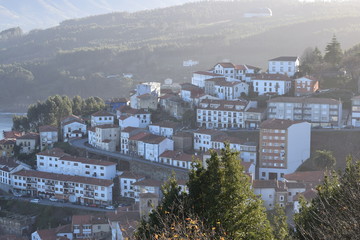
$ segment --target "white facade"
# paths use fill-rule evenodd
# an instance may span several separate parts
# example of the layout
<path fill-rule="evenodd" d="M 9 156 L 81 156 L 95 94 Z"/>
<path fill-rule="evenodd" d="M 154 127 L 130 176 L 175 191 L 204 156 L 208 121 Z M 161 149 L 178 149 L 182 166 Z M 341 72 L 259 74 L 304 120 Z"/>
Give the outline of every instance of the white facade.
<path fill-rule="evenodd" d="M 63 138 L 64 140 L 66 139 L 82 137 L 82 136 L 86 135 L 87 131 L 87 125 L 78 120 L 74 120 L 69 122 L 68 122 L 63 125 L 63 129 L 62 130 L 63 134 Z"/>
<path fill-rule="evenodd" d="M 91 203 L 106 205 L 112 204 L 112 193 L 113 181 L 111 180 L 99 179 L 86 177 L 76 176 L 29 170 L 22 170 L 12 175 L 12 182 L 14 191 L 30 195 L 34 197 L 40 196 L 47 197 L 54 196 L 59 199 L 74 200 L 80 204 Z"/>
<path fill-rule="evenodd" d="M 91 127 L 100 126 L 98 125 L 103 125 L 114 124 L 114 115 L 108 113 L 103 111 L 100 111 L 91 115 Z"/>
<path fill-rule="evenodd" d="M 40 141 L 40 149 L 41 151 L 45 149 L 46 148 L 52 148 L 54 144 L 54 143 L 58 142 L 58 131 L 56 127 L 50 126 L 41 126 L 43 127 L 39 127 Z"/>
<path fill-rule="evenodd" d="M 120 192 L 123 197 L 126 197 L 135 198 L 135 192 L 133 185 L 135 182 L 144 180 L 145 178 L 144 176 L 140 176 L 135 174 L 131 172 L 124 172 L 119 176 L 120 184 L 120 188 L 121 188 Z"/>
<path fill-rule="evenodd" d="M 338 100 L 327 98 L 311 98 L 289 97 L 280 97 L 268 100 L 268 111 L 267 115 L 268 119 L 281 119 L 300 120 L 304 120 L 310 122 L 314 126 L 340 126 L 342 119 L 342 103 Z"/>
<path fill-rule="evenodd" d="M 163 137 L 159 138 L 159 137 L 155 138 L 151 135 L 147 137 L 145 138 L 147 139 L 141 139 L 138 143 L 138 155 L 143 157 L 148 160 L 152 161 L 159 162 L 159 156 L 164 152 L 168 150 L 174 150 L 174 144 L 173 140 Z"/>
<path fill-rule="evenodd" d="M 166 137 L 172 139 L 173 135 L 174 135 L 177 128 L 177 124 L 175 122 L 166 121 L 156 124 L 151 124 L 149 125 L 149 129 L 150 133 L 157 135 Z"/>
<path fill-rule="evenodd" d="M 298 57 L 277 57 L 279 58 L 275 58 L 268 61 L 268 70 L 270 74 L 283 74 L 291 77 L 295 75 L 295 73 L 299 71 L 300 61 Z"/>
<path fill-rule="evenodd" d="M 197 151 L 201 151 L 205 152 L 212 148 L 212 138 L 219 135 L 223 134 L 222 132 L 213 130 L 202 129 L 194 132 L 194 150 Z"/>
<path fill-rule="evenodd" d="M 219 77 L 220 77 L 223 75 L 212 73 L 213 72 L 199 71 L 198 72 L 194 72 L 192 78 L 192 84 L 197 86 L 201 88 L 204 88 L 205 86 L 205 81 L 208 79 Z"/>
<path fill-rule="evenodd" d="M 222 75 L 228 78 L 230 78 L 234 79 L 235 77 L 235 65 L 229 62 L 224 62 L 222 63 L 217 63 L 213 68 L 213 73 Z"/>
<path fill-rule="evenodd" d="M 101 149 L 107 151 L 115 152 L 120 140 L 120 130 L 118 126 L 112 125 L 100 125 L 96 127 L 95 128 L 95 136 L 92 132 L 90 136 L 94 137 L 89 144 L 92 144 L 96 148 Z"/>
<path fill-rule="evenodd" d="M 136 109 L 126 106 L 124 107 L 123 107 L 119 110 L 117 110 L 117 117 L 119 120 L 126 117 L 133 116 L 139 119 L 139 128 L 146 128 L 151 122 L 151 113 L 144 111 L 146 110 L 140 109 Z"/>
<path fill-rule="evenodd" d="M 360 127 L 360 97 L 358 96 L 355 97 L 351 99 L 352 103 L 351 120 L 351 125 L 355 127 Z"/>
<path fill-rule="evenodd" d="M 249 143 L 238 140 L 240 139 L 236 139 L 226 136 L 217 136 L 211 141 L 212 149 L 220 150 L 221 149 L 225 148 L 225 146 L 224 142 L 229 142 L 229 145 L 230 149 L 239 152 L 239 156 L 243 162 L 251 162 L 255 164 L 256 164 L 257 154 L 257 145 L 254 143 Z"/>
<path fill-rule="evenodd" d="M 140 127 L 140 119 L 134 116 L 123 116 L 125 117 L 120 117 L 119 121 L 119 125 L 120 129 L 125 129 L 127 127 L 136 127 L 136 128 Z"/>
<path fill-rule="evenodd" d="M 275 93 L 278 95 L 283 95 L 287 93 L 288 93 L 291 88 L 291 79 L 288 77 L 284 75 L 276 74 L 259 74 L 252 77 L 252 80 L 254 91 L 260 95 L 263 95 L 269 93 Z"/>
<path fill-rule="evenodd" d="M 37 154 L 37 170 L 45 172 L 60 173 L 58 174 L 65 173 L 71 175 L 81 176 L 88 177 L 95 177 L 101 179 L 113 179 L 116 175 L 116 163 L 111 162 L 107 161 L 78 157 L 73 157 L 66 154 L 62 152 L 57 149 L 54 150 L 56 151 L 48 150 Z"/>
<path fill-rule="evenodd" d="M 39 142 L 39 135 L 35 133 L 28 133 L 16 139 L 16 145 L 19 146 L 20 146 L 20 153 L 29 154 L 33 152 L 37 149 Z"/>

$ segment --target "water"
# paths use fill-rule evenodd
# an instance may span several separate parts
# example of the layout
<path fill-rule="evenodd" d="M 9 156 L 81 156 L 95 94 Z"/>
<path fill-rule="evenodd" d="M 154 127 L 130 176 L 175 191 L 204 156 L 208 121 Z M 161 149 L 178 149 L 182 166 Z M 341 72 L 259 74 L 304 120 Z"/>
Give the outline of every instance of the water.
<path fill-rule="evenodd" d="M 3 131 L 8 131 L 12 129 L 12 117 L 15 115 L 24 115 L 24 113 L 8 113 L 0 112 L 0 139 L 3 139 Z"/>

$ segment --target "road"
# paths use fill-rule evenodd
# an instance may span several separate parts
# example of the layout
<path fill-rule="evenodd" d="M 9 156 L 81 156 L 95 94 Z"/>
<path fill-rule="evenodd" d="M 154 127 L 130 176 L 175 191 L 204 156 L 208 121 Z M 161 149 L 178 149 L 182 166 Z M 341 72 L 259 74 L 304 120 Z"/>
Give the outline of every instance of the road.
<path fill-rule="evenodd" d="M 50 206 L 59 207 L 65 207 L 79 209 L 90 211 L 105 212 L 110 212 L 115 210 L 110 210 L 102 208 L 96 207 L 92 207 L 75 204 L 67 202 L 68 203 L 58 202 L 53 202 L 47 199 L 40 199 L 39 203 L 32 203 L 34 204 L 38 204 Z M 13 200 L 26 202 L 30 202 L 33 198 L 21 197 L 17 197 L 9 195 L 2 195 L 0 198 L 8 200 Z"/>
<path fill-rule="evenodd" d="M 74 147 L 86 150 L 89 152 L 104 156 L 118 159 L 125 160 L 129 162 L 137 162 L 154 166 L 155 167 L 159 167 L 172 170 L 179 172 L 185 172 L 186 174 L 190 170 L 177 167 L 149 161 L 139 157 L 122 154 L 118 152 L 109 152 L 104 150 L 96 149 L 85 144 L 87 141 L 87 139 L 74 139 L 69 141 L 70 145 L 74 146 Z"/>

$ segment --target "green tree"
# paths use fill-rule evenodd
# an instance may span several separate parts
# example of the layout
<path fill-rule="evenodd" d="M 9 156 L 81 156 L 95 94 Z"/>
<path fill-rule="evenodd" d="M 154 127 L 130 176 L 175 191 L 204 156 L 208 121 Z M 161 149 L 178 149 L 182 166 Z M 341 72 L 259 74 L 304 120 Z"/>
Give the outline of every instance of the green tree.
<path fill-rule="evenodd" d="M 276 240 L 287 240 L 291 239 L 290 236 L 289 231 L 289 227 L 287 223 L 287 218 L 285 214 L 284 208 L 282 207 L 278 204 L 276 204 L 274 210 L 269 214 L 271 226 L 272 226 L 274 236 Z"/>
<path fill-rule="evenodd" d="M 119 177 L 115 177 L 113 180 L 114 186 L 113 185 L 112 197 L 113 203 L 116 204 L 116 205 L 120 203 L 121 194 L 120 191 L 120 182 Z"/>
<path fill-rule="evenodd" d="M 18 131 L 29 131 L 30 127 L 28 119 L 26 116 L 22 116 L 14 115 L 12 121 L 13 121 L 13 125 L 12 129 Z"/>
<path fill-rule="evenodd" d="M 82 110 L 84 103 L 83 99 L 79 96 L 74 96 L 72 100 L 72 110 L 73 114 L 77 115 L 81 115 L 82 114 Z"/>
<path fill-rule="evenodd" d="M 315 166 L 322 170 L 326 168 L 332 168 L 335 166 L 336 162 L 336 158 L 334 157 L 332 152 L 327 150 L 317 150 L 314 158 L 314 162 Z"/>
<path fill-rule="evenodd" d="M 324 61 L 333 65 L 336 65 L 340 63 L 342 59 L 343 55 L 343 51 L 342 51 L 340 43 L 337 40 L 336 36 L 334 35 L 331 42 L 327 44 L 326 48 L 325 49 Z"/>
<path fill-rule="evenodd" d="M 301 205 L 300 212 L 294 217 L 296 230 L 295 234 L 298 239 L 356 239 L 360 239 L 360 233 L 359 229 L 360 223 L 360 191 L 359 187 L 360 177 L 360 161 L 353 162 L 351 157 L 347 157 L 347 166 L 344 171 L 338 173 L 334 172 L 329 176 L 325 177 L 324 183 L 317 187 L 318 194 L 311 202 L 301 201 Z"/>

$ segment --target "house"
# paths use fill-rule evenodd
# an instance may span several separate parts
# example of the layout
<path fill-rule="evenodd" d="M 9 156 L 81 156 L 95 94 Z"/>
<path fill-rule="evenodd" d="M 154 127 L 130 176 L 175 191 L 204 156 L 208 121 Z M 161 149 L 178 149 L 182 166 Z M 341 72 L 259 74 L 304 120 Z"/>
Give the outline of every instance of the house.
<path fill-rule="evenodd" d="M 45 126 L 41 126 L 39 127 L 40 141 L 40 149 L 41 151 L 47 148 L 48 149 L 53 147 L 54 145 L 54 143 L 58 142 L 58 128 L 54 126 L 46 125 Z"/>
<path fill-rule="evenodd" d="M 144 133 L 139 133 L 128 140 L 137 142 L 133 145 L 137 146 L 137 155 L 151 161 L 159 162 L 159 156 L 164 152 L 167 150 L 172 150 L 174 149 L 174 145 L 173 140 L 169 139 L 165 137 L 156 135 L 150 133 L 142 134 Z"/>
<path fill-rule="evenodd" d="M 109 211 L 111 212 L 106 212 L 106 216 L 110 225 L 112 233 L 112 238 L 110 239 L 117 240 L 132 239 L 134 233 L 137 228 L 139 223 L 141 219 L 140 216 L 139 211 L 125 211 L 127 212 L 119 211 Z"/>
<path fill-rule="evenodd" d="M 120 129 L 118 126 L 111 124 L 107 124 L 105 125 L 98 125 L 94 128 L 90 130 L 89 131 L 89 144 L 90 144 L 96 148 L 107 151 L 114 152 L 115 152 L 118 146 L 119 146 L 120 138 Z"/>
<path fill-rule="evenodd" d="M 162 96 L 160 101 L 160 105 L 163 110 L 169 113 L 169 115 L 176 118 L 177 119 L 182 119 L 183 116 L 186 111 L 191 110 L 192 110 L 191 105 L 190 103 L 183 101 L 181 97 L 180 96 L 170 95 L 165 95 L 167 96 Z"/>
<path fill-rule="evenodd" d="M 15 140 L 19 137 L 23 136 L 24 134 L 23 132 L 15 131 L 3 131 L 3 138 L 6 140 Z"/>
<path fill-rule="evenodd" d="M 111 236 L 111 229 L 108 222 L 107 218 L 103 217 L 104 216 L 84 215 L 75 215 L 73 216 L 72 217 L 72 224 L 71 222 L 73 237 L 74 235 L 74 239 L 104 239 Z"/>
<path fill-rule="evenodd" d="M 267 74 L 264 73 L 260 74 L 256 74 L 252 76 L 251 76 L 254 92 L 258 93 L 258 95 L 271 94 L 283 95 L 289 92 L 291 88 L 291 80 L 288 76 L 276 73 L 277 74 Z"/>
<path fill-rule="evenodd" d="M 73 236 L 72 230 L 72 226 L 71 224 L 67 224 L 67 225 L 60 226 L 55 228 L 38 230 L 32 233 L 31 236 L 31 240 L 70 240 L 74 239 Z"/>
<path fill-rule="evenodd" d="M 272 59 L 271 58 L 268 62 L 268 72 L 271 74 L 283 74 L 292 77 L 299 71 L 300 61 L 299 57 L 293 56 L 282 56 Z"/>
<path fill-rule="evenodd" d="M 157 135 L 163 136 L 168 138 L 172 139 L 173 135 L 178 131 L 180 127 L 179 123 L 171 121 L 166 120 L 158 123 L 154 123 L 149 125 L 149 129 L 150 133 Z"/>
<path fill-rule="evenodd" d="M 63 140 L 66 141 L 73 138 L 81 138 L 86 135 L 87 131 L 87 126 L 82 118 L 79 117 L 74 115 L 69 115 L 71 116 L 66 117 L 61 120 L 61 129 Z"/>
<path fill-rule="evenodd" d="M 136 89 L 134 94 L 130 96 L 130 104 L 131 108 L 136 109 L 141 109 L 140 107 L 139 96 L 147 94 L 154 96 L 155 98 L 150 100 L 150 102 L 151 102 L 159 97 L 160 97 L 161 85 L 161 83 L 157 82 L 146 82 L 144 83 L 138 84 L 136 87 Z M 148 100 L 151 98 L 147 98 Z M 149 105 L 153 105 L 152 103 Z M 145 103 L 148 104 L 150 103 Z"/>
<path fill-rule="evenodd" d="M 351 99 L 352 106 L 351 109 L 351 125 L 355 127 L 360 127 L 360 96 L 356 96 Z"/>
<path fill-rule="evenodd" d="M 162 197 L 161 188 L 163 182 L 157 180 L 151 179 L 143 179 L 145 180 L 138 181 L 134 183 L 133 184 L 135 196 L 135 201 L 138 202 L 139 202 L 140 198 L 140 194 L 149 193 L 155 194 L 159 199 Z"/>
<path fill-rule="evenodd" d="M 9 157 L 14 156 L 14 148 L 16 144 L 16 140 L 5 139 L 1 139 L 3 140 L 0 140 L 0 156 L 2 156 Z"/>
<path fill-rule="evenodd" d="M 174 135 L 173 136 L 174 146 L 174 150 L 177 151 L 183 151 L 181 152 L 192 150 L 193 148 L 193 133 L 187 132 L 179 132 Z"/>
<path fill-rule="evenodd" d="M 128 99 L 124 98 L 113 98 L 105 101 L 105 103 L 107 111 L 114 113 L 116 113 L 116 111 L 119 107 L 129 105 L 130 101 Z"/>
<path fill-rule="evenodd" d="M 244 112 L 244 120 L 245 128 L 252 129 L 258 129 L 262 121 L 265 120 L 266 116 L 266 108 L 262 108 L 253 107 L 249 108 Z"/>
<path fill-rule="evenodd" d="M 116 175 L 116 163 L 108 161 L 79 157 L 71 156 L 65 153 L 62 149 L 55 148 L 50 150 L 46 150 L 37 154 L 37 170 L 46 172 L 59 173 L 59 174 L 64 173 L 71 175 L 83 176 L 88 177 L 94 177 L 102 179 L 113 179 Z"/>
<path fill-rule="evenodd" d="M 268 110 L 267 113 L 267 119 L 287 119 L 300 121 L 301 120 L 309 122 L 313 126 L 329 127 L 336 126 L 341 126 L 342 116 L 342 105 L 341 101 L 333 99 L 327 98 L 317 98 L 295 97 L 276 97 L 278 98 L 273 98 L 267 101 Z"/>
<path fill-rule="evenodd" d="M 163 152 L 160 156 L 160 163 L 169 165 L 182 168 L 189 169 L 193 169 L 192 164 L 197 158 L 196 156 L 184 153 L 183 152 L 173 151 L 168 150 L 168 151 Z"/>
<path fill-rule="evenodd" d="M 214 79 L 209 79 L 205 81 L 205 93 L 216 97 L 223 100 L 233 100 L 238 99 L 243 95 L 248 95 L 249 91 L 249 86 L 247 83 L 239 81 L 228 81 L 224 79 L 226 78 L 212 78 Z"/>
<path fill-rule="evenodd" d="M 20 171 L 13 173 L 11 177 L 11 181 L 14 191 L 24 195 L 28 195 L 32 197 L 43 197 L 48 198 L 53 196 L 58 199 L 62 199 L 66 201 L 75 202 L 82 204 L 91 204 L 108 205 L 112 204 L 112 194 L 113 180 L 67 175 L 47 172 L 28 170 L 20 170 Z"/>
<path fill-rule="evenodd" d="M 205 152 L 212 148 L 212 141 L 215 136 L 224 135 L 226 134 L 224 132 L 208 129 L 200 129 L 195 131 L 194 130 L 193 136 L 194 134 L 194 150 L 196 151 L 200 151 Z"/>
<path fill-rule="evenodd" d="M 306 189 L 317 188 L 315 187 L 323 183 L 325 175 L 326 174 L 330 174 L 323 171 L 299 171 L 294 173 L 286 174 L 284 176 L 284 180 L 287 182 L 292 182 L 297 183 L 295 182 L 303 183 L 306 185 Z"/>
<path fill-rule="evenodd" d="M 16 139 L 16 145 L 20 147 L 20 153 L 28 154 L 32 153 L 38 148 L 39 144 L 39 134 L 37 133 L 29 132 L 31 133 L 26 133 L 26 134 Z"/>
<path fill-rule="evenodd" d="M 223 77 L 223 75 L 215 73 L 208 71 L 196 71 L 198 72 L 194 72 L 192 78 L 192 84 L 201 88 L 205 88 L 205 80 L 218 77 Z"/>
<path fill-rule="evenodd" d="M 219 62 L 221 63 L 217 63 L 212 69 L 212 72 L 216 74 L 219 74 L 226 77 L 227 78 L 231 79 L 235 79 L 235 65 L 230 62 Z"/>
<path fill-rule="evenodd" d="M 134 127 L 126 127 L 125 129 L 121 130 L 120 135 L 120 152 L 123 154 L 130 154 L 129 142 L 129 138 L 137 134 L 143 132 L 147 132 L 143 129 L 142 129 Z M 133 154 L 135 153 L 133 152 L 132 152 Z"/>
<path fill-rule="evenodd" d="M 280 207 L 284 207 L 292 203 L 292 196 L 288 194 L 295 191 L 292 189 L 296 189 L 296 191 L 305 191 L 305 185 L 300 183 L 293 184 L 289 184 L 285 182 L 276 180 L 254 180 L 252 184 L 253 189 L 255 194 L 258 195 L 262 198 L 264 205 L 267 210 L 272 210 L 278 203 Z"/>
<path fill-rule="evenodd" d="M 27 170 L 31 169 L 29 168 L 31 167 L 23 163 L 12 158 L 2 156 L 1 158 L 0 156 L 0 189 L 6 192 L 7 192 L 12 189 L 11 175 L 15 172 L 25 169 Z"/>
<path fill-rule="evenodd" d="M 120 129 L 124 129 L 128 127 L 132 127 L 139 128 L 140 126 L 140 119 L 134 116 L 120 116 L 118 120 L 119 120 L 119 125 Z"/>
<path fill-rule="evenodd" d="M 184 83 L 180 85 L 181 87 L 180 95 L 183 101 L 191 103 L 193 105 L 195 105 L 195 99 L 204 93 L 204 89 L 201 88 L 193 84 L 188 83 Z"/>
<path fill-rule="evenodd" d="M 101 125 L 103 125 L 114 124 L 114 120 L 115 116 L 112 114 L 105 111 L 99 111 L 91 115 L 91 127 L 95 127 Z"/>
<path fill-rule="evenodd" d="M 150 94 L 151 93 L 145 93 L 145 94 L 137 96 L 137 105 L 136 109 L 145 109 L 150 110 L 148 109 L 155 110 L 158 108 L 158 96 Z"/>
<path fill-rule="evenodd" d="M 261 69 L 261 68 L 245 64 L 240 64 L 242 65 L 235 65 L 235 78 L 239 80 L 244 81 L 248 83 L 252 82 L 251 81 L 251 78 L 250 78 L 246 75 L 251 74 L 257 74 Z"/>
<path fill-rule="evenodd" d="M 319 90 L 319 81 L 315 78 L 311 76 L 303 76 L 305 77 L 301 77 L 294 80 L 295 86 L 295 93 L 294 91 L 295 96 L 304 96 L 312 94 Z"/>
<path fill-rule="evenodd" d="M 139 175 L 129 171 L 125 171 L 119 176 L 120 184 L 120 192 L 123 197 L 126 197 L 135 198 L 135 194 L 133 184 L 136 182 L 140 181 L 145 180 L 145 176 Z"/>
<path fill-rule="evenodd" d="M 294 172 L 302 163 L 310 157 L 311 126 L 309 123 L 302 121 L 297 121 L 277 119 L 268 119 L 261 124 L 260 128 L 259 151 L 259 169 L 260 179 L 269 180 L 284 178 L 284 175 Z"/>
<path fill-rule="evenodd" d="M 303 192 L 299 193 L 293 197 L 293 209 L 294 213 L 299 213 L 301 206 L 300 202 L 300 198 L 303 197 L 309 205 L 313 199 L 318 195 L 318 191 L 312 188 Z"/>
<path fill-rule="evenodd" d="M 139 127 L 142 128 L 146 128 L 151 122 L 151 113 L 146 111 L 142 109 L 135 109 L 128 106 L 123 106 L 118 109 L 117 110 L 117 118 L 120 119 L 120 118 L 132 116 L 138 118 L 140 122 L 139 123 Z M 135 125 L 137 124 L 133 123 L 131 124 Z M 131 121 L 131 120 L 132 119 L 128 120 Z"/>
<path fill-rule="evenodd" d="M 257 102 L 242 100 L 231 101 L 229 100 L 214 100 L 206 99 L 201 101 L 197 110 L 197 114 L 196 119 L 198 127 L 203 127 L 208 129 L 221 128 L 245 128 L 244 115 L 244 111 L 249 108 L 257 105 Z"/>

